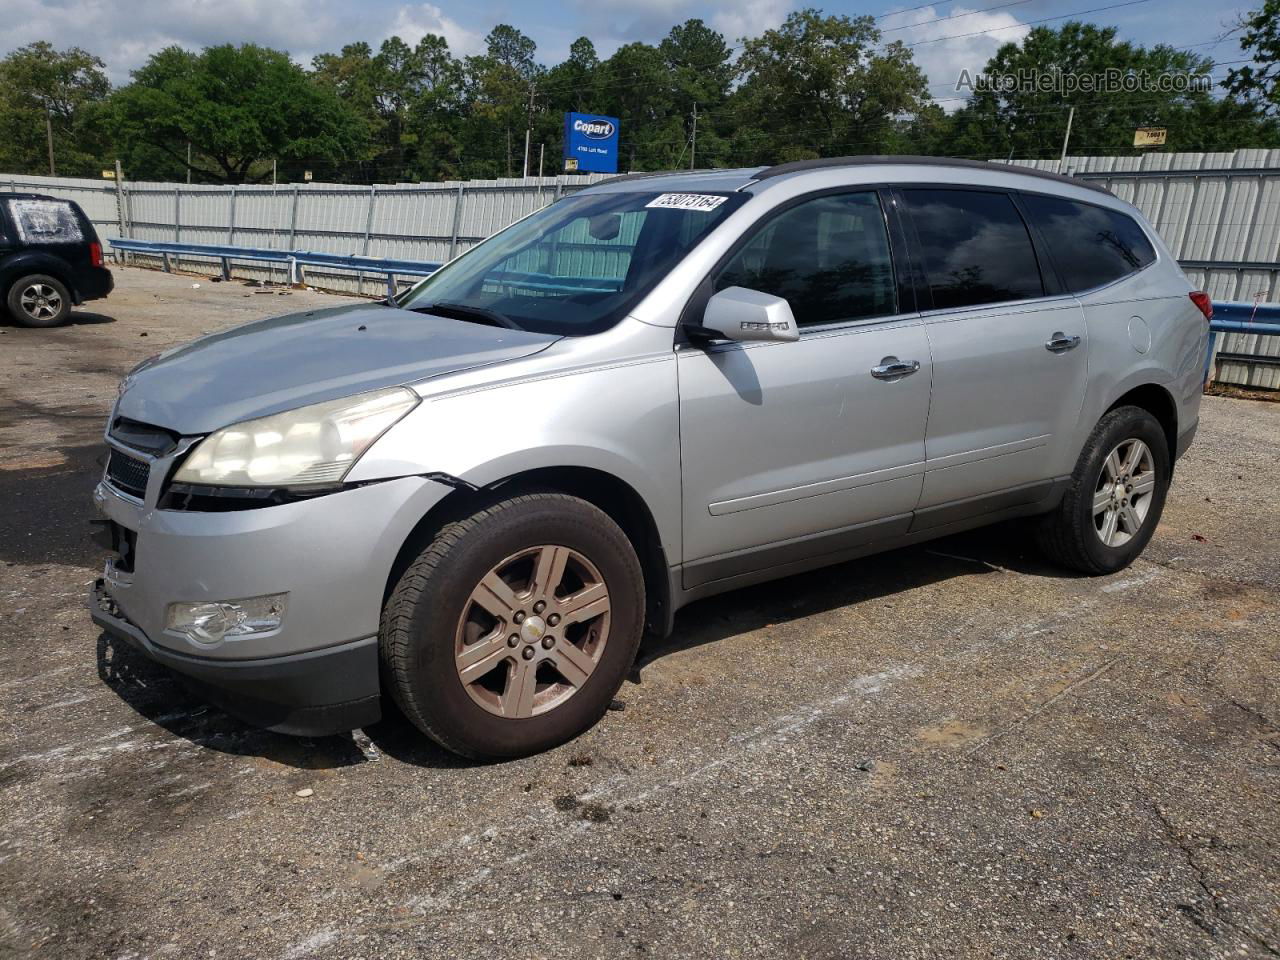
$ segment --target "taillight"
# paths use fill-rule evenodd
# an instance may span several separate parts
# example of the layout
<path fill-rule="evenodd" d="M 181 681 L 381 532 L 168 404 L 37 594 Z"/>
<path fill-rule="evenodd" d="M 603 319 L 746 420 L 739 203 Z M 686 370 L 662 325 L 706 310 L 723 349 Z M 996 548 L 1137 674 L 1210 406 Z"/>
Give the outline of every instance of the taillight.
<path fill-rule="evenodd" d="M 92 267 L 101 267 L 103 264 L 103 256 L 101 244 L 97 241 L 91 241 L 89 245 L 89 252 Z"/>
<path fill-rule="evenodd" d="M 1213 305 L 1210 297 L 1205 291 L 1194 291 L 1189 294 L 1190 298 L 1202 313 L 1207 321 L 1211 320 L 1213 315 Z"/>

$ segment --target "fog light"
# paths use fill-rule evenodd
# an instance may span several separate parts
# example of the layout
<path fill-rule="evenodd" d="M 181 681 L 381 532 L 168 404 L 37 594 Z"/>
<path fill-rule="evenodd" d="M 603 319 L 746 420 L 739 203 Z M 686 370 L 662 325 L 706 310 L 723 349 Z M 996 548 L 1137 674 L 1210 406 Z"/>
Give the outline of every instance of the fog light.
<path fill-rule="evenodd" d="M 281 625 L 286 609 L 287 594 L 282 593 L 238 600 L 218 602 L 194 602 L 169 604 L 166 631 L 184 636 L 197 643 L 212 644 L 227 638 L 239 638 L 277 630 Z"/>

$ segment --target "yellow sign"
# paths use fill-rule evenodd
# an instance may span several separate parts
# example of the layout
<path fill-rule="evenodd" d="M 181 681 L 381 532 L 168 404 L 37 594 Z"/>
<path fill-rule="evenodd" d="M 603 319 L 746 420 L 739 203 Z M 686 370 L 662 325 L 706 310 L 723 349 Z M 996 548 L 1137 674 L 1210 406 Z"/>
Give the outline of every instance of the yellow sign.
<path fill-rule="evenodd" d="M 104 169 L 101 173 L 102 177 L 106 179 L 115 179 L 115 170 Z"/>
<path fill-rule="evenodd" d="M 313 174 L 311 170 L 305 170 L 303 177 L 305 182 L 312 182 L 313 178 Z"/>
<path fill-rule="evenodd" d="M 578 169 L 578 162 L 577 158 L 565 158 L 565 172 L 576 172 Z"/>
<path fill-rule="evenodd" d="M 1134 147 L 1151 147 L 1164 146 L 1167 139 L 1167 128 L 1138 128 L 1135 132 L 1133 143 Z"/>

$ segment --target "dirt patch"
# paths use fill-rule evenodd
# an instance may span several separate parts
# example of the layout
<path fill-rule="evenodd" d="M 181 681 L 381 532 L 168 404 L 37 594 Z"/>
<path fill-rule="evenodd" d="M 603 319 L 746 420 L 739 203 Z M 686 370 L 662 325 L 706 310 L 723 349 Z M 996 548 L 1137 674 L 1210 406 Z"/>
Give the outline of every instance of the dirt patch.
<path fill-rule="evenodd" d="M 989 731 L 983 727 L 963 721 L 954 720 L 941 724 L 923 728 L 916 733 L 916 740 L 931 746 L 955 747 L 962 746 L 988 735 Z"/>
<path fill-rule="evenodd" d="M 1224 384 L 1212 383 L 1206 389 L 1206 394 L 1216 396 L 1238 399 L 1253 400 L 1267 402 L 1280 402 L 1280 390 L 1256 389 L 1247 388 Z"/>

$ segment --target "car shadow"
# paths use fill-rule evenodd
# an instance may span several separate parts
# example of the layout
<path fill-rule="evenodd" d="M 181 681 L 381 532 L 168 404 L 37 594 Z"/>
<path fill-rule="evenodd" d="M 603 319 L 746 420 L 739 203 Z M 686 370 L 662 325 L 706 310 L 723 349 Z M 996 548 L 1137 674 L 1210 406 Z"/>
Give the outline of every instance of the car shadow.
<path fill-rule="evenodd" d="M 903 592 L 959 576 L 997 573 L 1004 570 L 1059 579 L 1079 576 L 1045 561 L 1037 552 L 1026 521 L 1012 521 L 862 558 L 699 600 L 678 612 L 671 637 L 644 642 L 628 681 L 642 684 L 644 667 L 663 657 L 731 637 L 848 606 L 884 600 Z"/>
<path fill-rule="evenodd" d="M 1059 578 L 1074 576 L 1039 559 L 1023 525 L 1008 523 L 850 562 L 700 600 L 678 613 L 672 637 L 645 642 L 628 681 L 642 684 L 644 668 L 662 657 L 741 634 L 847 606 L 883 600 L 902 592 L 959 576 L 992 574 L 1004 569 L 1028 575 Z M 278 734 L 248 725 L 207 702 L 185 685 L 181 676 L 104 632 L 98 639 L 97 662 L 100 680 L 143 718 L 199 746 L 237 756 L 258 756 L 298 769 L 332 769 L 370 762 L 384 755 L 404 763 L 429 769 L 454 769 L 480 765 L 443 750 L 422 734 L 386 699 L 383 719 L 361 732 L 310 738 Z"/>
<path fill-rule="evenodd" d="M 73 310 L 69 316 L 66 325 L 94 325 L 115 323 L 117 319 L 113 316 L 93 311 L 79 310 Z"/>
<path fill-rule="evenodd" d="M 116 318 L 111 315 L 93 311 L 79 310 L 72 310 L 67 319 L 63 323 L 51 328 L 29 328 L 36 330 L 55 330 L 71 326 L 86 326 L 116 323 Z M 0 328 L 6 327 L 10 328 L 27 329 L 24 325 L 13 319 L 6 310 L 0 308 Z"/>
<path fill-rule="evenodd" d="M 301 737 L 271 732 L 248 724 L 207 701 L 174 670 L 152 661 L 129 644 L 103 631 L 97 639 L 97 669 L 100 680 L 143 719 L 201 747 L 236 756 L 254 756 L 299 769 L 333 769 L 376 761 L 384 755 L 406 763 L 430 769 L 453 769 L 480 765 L 440 748 L 403 717 L 388 698 L 383 703 L 383 719 L 363 730 L 321 737 Z"/>

